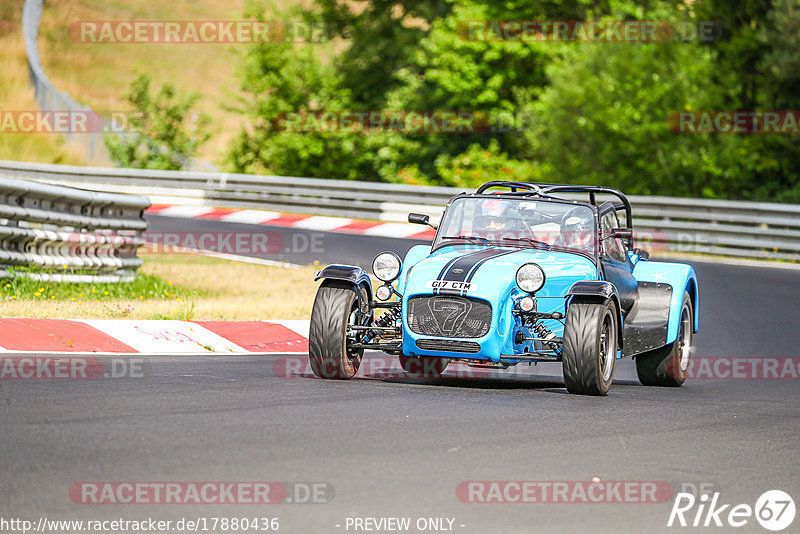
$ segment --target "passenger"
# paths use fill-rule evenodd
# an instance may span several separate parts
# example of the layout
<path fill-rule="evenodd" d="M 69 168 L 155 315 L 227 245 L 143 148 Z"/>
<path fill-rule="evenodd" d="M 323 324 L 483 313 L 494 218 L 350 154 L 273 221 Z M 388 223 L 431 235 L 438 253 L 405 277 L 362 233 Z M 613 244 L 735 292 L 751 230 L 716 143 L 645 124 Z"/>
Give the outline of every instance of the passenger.
<path fill-rule="evenodd" d="M 593 215 L 590 210 L 583 207 L 575 207 L 565 213 L 562 219 L 560 227 L 560 234 L 554 246 L 583 250 L 589 252 L 593 251 L 594 243 L 594 224 Z"/>

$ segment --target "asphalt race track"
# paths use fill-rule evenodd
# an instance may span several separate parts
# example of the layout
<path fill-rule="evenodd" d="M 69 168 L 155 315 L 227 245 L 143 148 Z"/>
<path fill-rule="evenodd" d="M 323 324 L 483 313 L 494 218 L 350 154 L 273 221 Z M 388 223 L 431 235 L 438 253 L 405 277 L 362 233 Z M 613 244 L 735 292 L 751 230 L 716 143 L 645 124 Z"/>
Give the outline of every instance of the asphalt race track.
<path fill-rule="evenodd" d="M 281 533 L 356 532 L 352 518 L 411 517 L 412 533 L 419 518 L 451 518 L 453 533 L 729 531 L 732 527 L 666 527 L 674 499 L 653 503 L 531 503 L 493 504 L 462 502 L 456 490 L 465 481 L 667 481 L 676 492 L 701 486 L 719 494 L 719 503 L 755 505 L 760 494 L 777 488 L 800 500 L 798 379 L 729 379 L 691 380 L 682 388 L 650 388 L 639 385 L 632 360 L 619 361 L 610 395 L 604 398 L 571 396 L 562 386 L 559 365 L 540 365 L 500 378 L 405 379 L 376 366 L 364 377 L 347 382 L 321 381 L 304 372 L 289 380 L 276 371 L 289 356 L 213 356 L 195 357 L 144 356 L 142 377 L 90 380 L 0 380 L 0 454 L 3 475 L 0 516 L 30 519 L 171 519 L 207 517 L 278 517 Z M 696 339 L 695 357 L 779 358 L 800 356 L 800 270 L 748 267 L 700 262 L 695 264 L 701 289 L 701 333 Z M 330 502 L 317 504 L 233 505 L 74 505 L 68 488 L 80 481 L 268 481 L 328 484 Z M 391 239 L 150 216 L 151 231 L 268 231 L 280 234 L 285 242 L 316 239 L 317 249 L 291 247 L 269 259 L 296 262 L 347 262 L 368 266 L 376 252 L 414 244 Z M 767 532 L 752 518 L 736 532 Z M 785 532 L 798 532 L 800 517 Z M 693 522 L 697 506 L 685 515 Z"/>

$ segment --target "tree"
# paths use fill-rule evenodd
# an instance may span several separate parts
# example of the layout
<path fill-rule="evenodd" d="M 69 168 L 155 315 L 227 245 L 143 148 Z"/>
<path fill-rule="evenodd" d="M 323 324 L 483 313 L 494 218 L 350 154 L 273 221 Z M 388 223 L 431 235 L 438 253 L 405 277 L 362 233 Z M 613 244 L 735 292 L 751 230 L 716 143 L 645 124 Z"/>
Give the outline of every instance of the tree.
<path fill-rule="evenodd" d="M 696 18 L 718 20 L 723 30 L 719 39 L 710 46 L 712 63 L 709 74 L 713 87 L 717 109 L 748 111 L 795 111 L 800 109 L 800 94 L 797 89 L 800 78 L 800 62 L 797 51 L 800 44 L 800 7 L 796 0 L 737 0 L 733 3 L 719 0 L 702 0 L 695 5 Z M 721 160 L 726 162 L 726 173 L 730 175 L 730 188 L 723 194 L 730 198 L 754 198 L 800 202 L 800 152 L 797 145 L 797 134 L 772 134 L 735 135 L 721 141 L 722 149 Z"/>
<path fill-rule="evenodd" d="M 145 74 L 141 74 L 132 81 L 130 93 L 125 97 L 135 110 L 127 115 L 127 125 L 130 131 L 120 135 L 106 135 L 105 142 L 112 159 L 118 165 L 125 167 L 170 170 L 176 170 L 188 167 L 191 158 L 195 156 L 199 148 L 210 136 L 210 118 L 206 115 L 193 113 L 192 108 L 199 98 L 195 93 L 184 95 L 177 92 L 173 85 L 165 83 L 155 95 L 150 92 L 151 78 Z"/>
<path fill-rule="evenodd" d="M 634 193 L 739 198 L 800 199 L 800 162 L 795 135 L 678 134 L 670 130 L 669 115 L 682 111 L 769 110 L 799 110 L 800 10 L 796 0 L 735 0 L 735 9 L 721 0 L 655 2 L 651 0 L 556 0 L 536 3 L 523 0 L 367 0 L 355 3 L 345 0 L 319 0 L 312 6 L 291 12 L 328 28 L 333 45 L 306 47 L 285 43 L 253 44 L 244 56 L 241 78 L 246 99 L 240 107 L 251 120 L 232 145 L 229 156 L 233 171 L 472 187 L 489 178 L 606 184 Z M 495 38 L 491 35 L 470 33 L 464 23 L 485 21 L 601 20 L 717 21 L 721 29 L 716 40 L 639 43 L 560 43 Z M 488 129 L 448 134 L 436 131 L 373 133 L 287 132 L 276 126 L 284 112 L 318 113 L 327 111 L 466 112 L 489 118 Z M 256 0 L 248 16 L 265 18 L 265 11 Z"/>
<path fill-rule="evenodd" d="M 726 175 L 720 161 L 718 139 L 710 134 L 682 134 L 669 131 L 667 121 L 671 113 L 705 108 L 708 88 L 705 82 L 710 62 L 708 50 L 686 43 L 668 43 L 637 44 L 621 43 L 596 46 L 571 47 L 548 68 L 550 85 L 529 108 L 534 119 L 526 133 L 545 180 L 560 183 L 608 184 L 635 194 L 665 194 L 683 196 L 715 196 L 721 192 L 716 187 L 727 186 Z"/>
<path fill-rule="evenodd" d="M 434 22 L 447 15 L 451 10 L 453 2 L 445 0 L 370 0 L 355 8 L 353 2 L 342 0 L 318 0 L 315 7 L 302 12 L 305 18 L 322 24 L 329 29 L 330 36 L 341 38 L 346 46 L 332 61 L 341 76 L 342 87 L 352 95 L 352 103 L 357 110 L 378 110 L 386 107 L 388 94 L 394 89 L 403 85 L 405 81 L 396 74 L 412 66 L 420 41 L 428 35 Z"/>

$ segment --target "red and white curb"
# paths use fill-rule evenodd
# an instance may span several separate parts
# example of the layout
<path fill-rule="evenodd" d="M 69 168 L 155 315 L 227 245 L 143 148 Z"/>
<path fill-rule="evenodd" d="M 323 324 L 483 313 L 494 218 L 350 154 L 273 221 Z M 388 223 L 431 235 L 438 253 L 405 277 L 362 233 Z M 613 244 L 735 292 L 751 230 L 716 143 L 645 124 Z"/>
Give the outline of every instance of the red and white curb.
<path fill-rule="evenodd" d="M 152 320 L 66 320 L 7 318 L 0 320 L 0 352 L 72 353 L 163 354 L 266 353 L 306 353 L 308 349 L 308 321 L 302 320 L 286 321 L 200 321 Z"/>
<path fill-rule="evenodd" d="M 407 223 L 371 221 L 337 217 L 281 213 L 277 212 L 245 209 L 218 208 L 197 206 L 153 205 L 145 213 L 156 215 L 183 218 L 215 220 L 232 223 L 280 226 L 309 230 L 358 234 L 384 237 L 422 239 L 428 240 L 433 239 L 435 232 L 429 228 L 421 230 L 420 226 Z"/>

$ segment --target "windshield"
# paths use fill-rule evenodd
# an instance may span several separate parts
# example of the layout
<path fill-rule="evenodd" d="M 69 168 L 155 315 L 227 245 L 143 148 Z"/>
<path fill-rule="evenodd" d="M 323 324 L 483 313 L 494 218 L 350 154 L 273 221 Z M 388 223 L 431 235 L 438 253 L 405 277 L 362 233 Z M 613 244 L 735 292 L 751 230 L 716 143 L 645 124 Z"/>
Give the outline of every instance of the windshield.
<path fill-rule="evenodd" d="M 467 197 L 454 201 L 444 215 L 433 248 L 464 243 L 573 250 L 594 255 L 595 245 L 595 224 L 594 213 L 589 207 L 567 203 L 520 198 L 507 198 Z"/>

